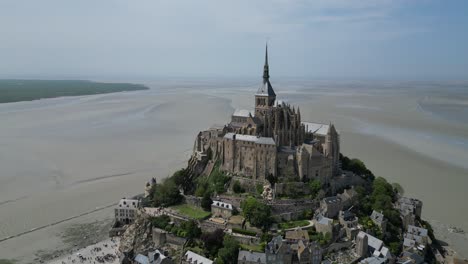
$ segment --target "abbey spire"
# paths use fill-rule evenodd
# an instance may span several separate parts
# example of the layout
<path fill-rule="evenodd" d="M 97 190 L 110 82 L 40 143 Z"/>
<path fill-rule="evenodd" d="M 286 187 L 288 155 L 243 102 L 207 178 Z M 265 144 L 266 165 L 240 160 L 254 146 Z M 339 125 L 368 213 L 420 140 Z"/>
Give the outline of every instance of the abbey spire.
<path fill-rule="evenodd" d="M 265 60 L 263 76 L 264 82 L 269 79 L 269 73 L 268 56 L 268 46 L 266 43 L 265 56 Z"/>
<path fill-rule="evenodd" d="M 273 106 L 276 99 L 276 95 L 271 85 L 269 78 L 268 51 L 268 47 L 266 43 L 265 56 L 265 61 L 263 73 L 263 81 L 261 85 L 257 91 L 255 95 L 255 114 L 257 117 L 261 116 L 265 114 L 266 110 Z"/>

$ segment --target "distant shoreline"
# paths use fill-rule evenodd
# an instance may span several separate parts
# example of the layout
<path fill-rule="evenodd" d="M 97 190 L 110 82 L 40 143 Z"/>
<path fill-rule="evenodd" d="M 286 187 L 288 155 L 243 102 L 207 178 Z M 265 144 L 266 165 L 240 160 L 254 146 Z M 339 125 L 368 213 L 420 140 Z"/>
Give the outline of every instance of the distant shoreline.
<path fill-rule="evenodd" d="M 3 103 L 30 101 L 42 99 L 53 98 L 68 96 L 79 96 L 88 95 L 103 94 L 127 91 L 149 90 L 149 88 L 140 84 L 122 83 L 97 82 L 85 80 L 38 80 L 6 79 L 0 79 L 0 104 Z"/>

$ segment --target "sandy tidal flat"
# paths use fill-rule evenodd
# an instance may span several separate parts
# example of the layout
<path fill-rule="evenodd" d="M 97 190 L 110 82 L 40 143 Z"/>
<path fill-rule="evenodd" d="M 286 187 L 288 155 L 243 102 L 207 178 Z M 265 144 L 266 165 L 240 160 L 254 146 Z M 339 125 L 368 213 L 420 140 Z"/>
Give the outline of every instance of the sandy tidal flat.
<path fill-rule="evenodd" d="M 152 90 L 99 95 L 59 98 L 27 102 L 0 104 L 0 238 L 10 236 L 103 206 L 117 202 L 119 198 L 143 192 L 144 183 L 151 177 L 162 178 L 184 166 L 191 152 L 196 134 L 214 124 L 225 124 L 235 108 L 253 109 L 253 96 L 261 80 L 250 80 L 225 81 L 201 80 L 195 81 L 179 80 L 152 82 L 143 82 Z M 342 82 L 271 79 L 278 97 L 300 107 L 303 120 L 326 123 L 333 122 L 341 134 L 342 152 L 346 155 L 362 159 L 375 174 L 402 185 L 407 195 L 424 200 L 423 217 L 438 225 L 455 225 L 468 231 L 468 205 L 465 201 L 468 182 L 468 124 L 464 118 L 468 99 L 466 83 L 447 83 L 425 84 L 385 82 Z M 52 251 L 62 240 L 57 234 L 76 220 L 51 227 L 0 243 L 0 256 L 26 263 L 39 251 Z M 444 241 L 454 244 L 455 249 L 467 257 L 468 240 L 466 235 L 450 234 L 442 227 L 437 229 Z M 85 216 L 90 221 L 112 219 L 112 209 Z"/>

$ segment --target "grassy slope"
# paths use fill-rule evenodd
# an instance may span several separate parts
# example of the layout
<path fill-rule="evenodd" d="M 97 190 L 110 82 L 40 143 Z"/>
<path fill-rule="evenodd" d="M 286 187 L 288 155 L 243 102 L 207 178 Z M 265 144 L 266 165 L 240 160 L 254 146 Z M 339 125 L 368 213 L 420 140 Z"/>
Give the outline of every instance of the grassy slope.
<path fill-rule="evenodd" d="M 210 214 L 210 212 L 207 212 L 197 207 L 186 204 L 176 205 L 178 206 L 169 207 L 177 211 L 181 214 L 185 215 L 191 218 L 198 219 L 203 219 L 207 218 Z"/>
<path fill-rule="evenodd" d="M 144 90 L 149 88 L 142 85 L 125 83 L 106 83 L 76 80 L 0 80 L 0 103 L 1 103 L 36 100 L 43 98 L 51 98 L 65 96 L 70 96 L 87 95 L 109 93 L 127 91 Z"/>

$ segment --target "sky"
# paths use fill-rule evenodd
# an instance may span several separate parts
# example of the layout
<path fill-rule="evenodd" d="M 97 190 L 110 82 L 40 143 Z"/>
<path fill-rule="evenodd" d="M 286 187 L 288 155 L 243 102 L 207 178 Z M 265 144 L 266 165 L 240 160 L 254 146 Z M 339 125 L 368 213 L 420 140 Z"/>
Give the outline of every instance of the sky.
<path fill-rule="evenodd" d="M 446 79 L 468 80 L 468 1 L 462 0 L 300 0 L 296 1 L 278 0 L 136 0 L 0 0 L 0 78 L 17 77 L 65 78 L 118 77 L 254 77 L 262 75 L 265 42 L 268 41 L 270 56 L 270 72 L 272 76 L 286 77 L 370 79 L 407 79 L 411 80 Z"/>

